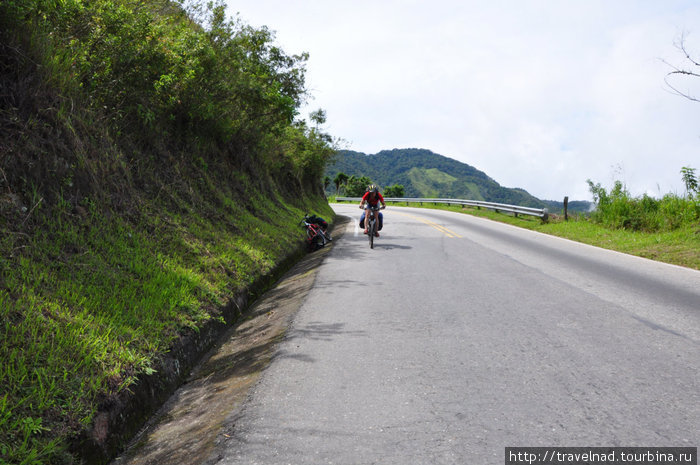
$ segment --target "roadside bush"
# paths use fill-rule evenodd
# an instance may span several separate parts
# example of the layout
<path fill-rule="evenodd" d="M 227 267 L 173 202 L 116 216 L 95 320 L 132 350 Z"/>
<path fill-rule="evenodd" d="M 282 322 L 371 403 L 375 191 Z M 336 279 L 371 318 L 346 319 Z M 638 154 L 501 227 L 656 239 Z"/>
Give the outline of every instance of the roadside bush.
<path fill-rule="evenodd" d="M 0 464 L 81 464 L 68 447 L 90 428 L 97 408 L 109 407 L 143 375 L 151 374 L 176 338 L 221 317 L 221 308 L 288 257 L 299 241 L 298 216 L 312 210 L 328 216 L 332 212 L 320 194 L 323 166 L 334 151 L 331 137 L 294 119 L 306 93 L 303 80 L 306 55 L 288 56 L 272 44 L 273 34 L 265 28 L 255 29 L 225 18 L 222 2 L 154 0 L 1 0 L 0 5 L 0 333 Z"/>
<path fill-rule="evenodd" d="M 670 230 L 678 228 L 684 225 L 694 223 L 700 220 L 700 198 L 684 198 L 669 194 L 664 197 L 660 203 L 659 210 L 662 222 L 662 229 Z"/>
<path fill-rule="evenodd" d="M 264 152 L 273 150 L 275 157 L 289 158 L 290 166 L 298 165 L 299 152 L 277 152 L 280 146 L 298 149 L 298 144 L 281 141 L 287 136 L 296 141 L 298 109 L 306 99 L 305 68 L 308 54 L 289 55 L 273 44 L 274 34 L 267 27 L 254 28 L 237 19 L 227 20 L 224 2 L 174 2 L 166 0 L 139 2 L 132 0 L 97 0 L 90 2 L 68 0 L 58 3 L 14 0 L 0 7 L 0 11 L 17 30 L 25 26 L 50 45 L 51 51 L 47 56 L 54 68 L 51 78 L 59 85 L 61 94 L 78 87 L 92 107 L 107 119 L 115 136 L 135 140 L 139 145 L 186 143 L 194 146 L 215 143 L 233 148 L 225 153 L 236 158 L 244 152 L 258 161 L 265 160 Z M 333 139 L 313 129 L 300 135 L 309 139 L 301 153 L 316 152 L 306 159 L 318 158 L 323 165 L 333 151 Z M 270 134 L 278 140 L 277 144 L 268 145 Z"/>
<path fill-rule="evenodd" d="M 589 188 L 597 208 L 591 215 L 591 220 L 613 229 L 622 229 L 651 232 L 662 231 L 669 231 L 700 220 L 700 198 L 684 198 L 672 194 L 668 194 L 659 200 L 653 198 L 645 194 L 641 197 L 632 197 L 621 181 L 616 181 L 610 191 L 588 179 Z"/>

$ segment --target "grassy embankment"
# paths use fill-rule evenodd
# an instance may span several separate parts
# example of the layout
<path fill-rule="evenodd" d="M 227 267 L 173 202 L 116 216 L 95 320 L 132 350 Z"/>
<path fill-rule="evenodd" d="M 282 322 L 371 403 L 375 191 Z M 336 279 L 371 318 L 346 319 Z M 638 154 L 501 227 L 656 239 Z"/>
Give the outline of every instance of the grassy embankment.
<path fill-rule="evenodd" d="M 231 200 L 231 207 L 213 210 L 188 208 L 181 212 L 159 207 L 157 212 L 145 212 L 137 225 L 117 216 L 109 218 L 95 211 L 77 223 L 66 210 L 41 219 L 47 223 L 30 237 L 5 237 L 0 246 L 17 254 L 3 264 L 4 289 L 0 290 L 0 317 L 3 321 L 0 374 L 0 429 L 2 433 L 2 456 L 12 463 L 51 463 L 59 457 L 68 462 L 63 443 L 90 424 L 98 406 L 133 385 L 141 374 L 150 374 L 159 359 L 185 330 L 194 330 L 217 315 L 230 298 L 248 290 L 251 285 L 300 247 L 299 219 L 308 208 L 328 214 L 319 200 L 290 204 L 257 197 L 255 216 Z"/>
<path fill-rule="evenodd" d="M 160 369 L 159 362 L 182 336 L 222 317 L 222 308 L 299 249 L 304 234 L 298 223 L 306 211 L 330 218 L 332 213 L 322 195 L 319 177 L 332 150 L 330 137 L 294 118 L 305 96 L 302 56 L 289 57 L 271 45 L 272 34 L 224 19 L 222 5 L 196 7 L 188 13 L 169 1 L 138 2 L 103 0 L 86 3 L 74 0 L 59 3 L 6 0 L 0 4 L 0 237 L 0 464 L 78 463 L 70 445 L 93 426 L 97 410 L 128 394 L 139 378 Z"/>
<path fill-rule="evenodd" d="M 583 215 L 570 216 L 569 221 L 565 221 L 562 215 L 550 215 L 549 222 L 543 222 L 537 217 L 519 216 L 477 208 L 424 203 L 400 204 L 415 207 L 441 209 L 482 217 L 596 246 L 672 264 L 700 270 L 700 200 L 684 198 L 671 195 L 656 201 L 656 205 L 649 207 L 653 211 L 646 215 L 641 214 L 636 206 L 644 199 L 632 199 L 626 194 L 617 200 L 614 208 L 603 209 L 603 214 L 587 216 Z M 645 200 L 650 206 L 652 201 Z M 629 218 L 638 218 L 631 222 Z M 643 224 L 648 226 L 639 228 Z"/>

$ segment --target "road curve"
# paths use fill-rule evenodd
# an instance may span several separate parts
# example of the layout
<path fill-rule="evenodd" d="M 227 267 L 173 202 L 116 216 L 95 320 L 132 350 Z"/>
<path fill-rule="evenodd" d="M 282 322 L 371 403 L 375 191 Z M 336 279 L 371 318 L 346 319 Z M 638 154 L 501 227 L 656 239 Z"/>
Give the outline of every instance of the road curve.
<path fill-rule="evenodd" d="M 385 210 L 385 226 L 372 251 L 354 219 L 322 265 L 314 284 L 271 364 L 241 410 L 226 422 L 227 439 L 207 463 L 236 464 L 502 464 L 506 446 L 700 446 L 700 272 L 616 253 L 461 214 L 432 210 L 390 207 Z M 360 212 L 355 205 L 334 205 L 337 213 L 358 218 Z"/>

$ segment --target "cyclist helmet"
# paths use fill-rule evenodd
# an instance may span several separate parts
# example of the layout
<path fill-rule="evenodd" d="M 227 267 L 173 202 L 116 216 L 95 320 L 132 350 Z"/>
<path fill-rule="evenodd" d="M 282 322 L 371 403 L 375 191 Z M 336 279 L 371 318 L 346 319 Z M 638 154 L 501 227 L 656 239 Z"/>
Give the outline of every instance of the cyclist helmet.
<path fill-rule="evenodd" d="M 368 186 L 367 191 L 370 192 L 374 193 L 378 193 L 379 190 L 378 189 L 376 185 L 372 184 Z"/>

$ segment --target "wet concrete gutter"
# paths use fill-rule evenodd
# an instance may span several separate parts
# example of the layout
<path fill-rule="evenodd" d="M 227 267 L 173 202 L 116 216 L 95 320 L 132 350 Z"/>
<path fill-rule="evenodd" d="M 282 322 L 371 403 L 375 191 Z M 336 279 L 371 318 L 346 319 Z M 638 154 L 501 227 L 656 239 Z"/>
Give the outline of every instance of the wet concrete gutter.
<path fill-rule="evenodd" d="M 133 441 L 125 454 L 113 461 L 112 465 L 180 464 L 202 464 L 212 453 L 216 444 L 226 440 L 222 427 L 226 418 L 233 414 L 243 405 L 249 390 L 258 380 L 262 372 L 271 360 L 278 342 L 282 340 L 288 327 L 312 286 L 319 266 L 332 247 L 334 243 L 306 256 L 281 278 L 277 285 L 257 300 L 243 317 L 242 321 L 227 331 L 219 342 L 193 371 L 184 385 L 180 387 L 149 422 L 146 427 Z M 334 232 L 335 239 L 340 239 L 349 217 L 337 217 Z"/>

